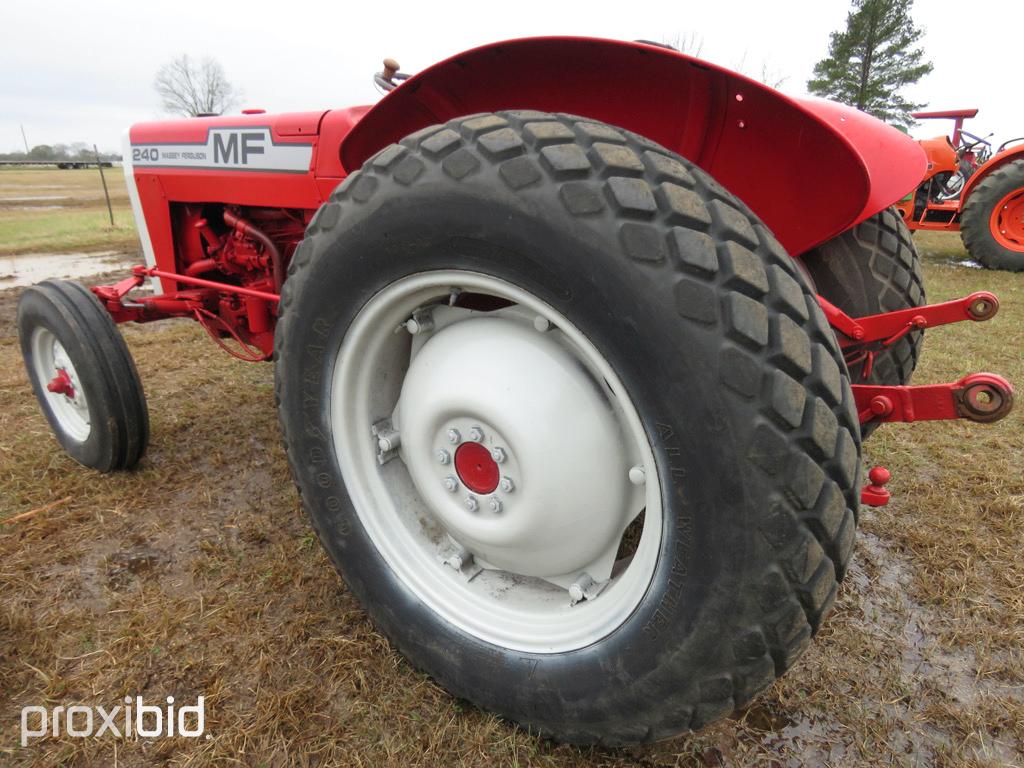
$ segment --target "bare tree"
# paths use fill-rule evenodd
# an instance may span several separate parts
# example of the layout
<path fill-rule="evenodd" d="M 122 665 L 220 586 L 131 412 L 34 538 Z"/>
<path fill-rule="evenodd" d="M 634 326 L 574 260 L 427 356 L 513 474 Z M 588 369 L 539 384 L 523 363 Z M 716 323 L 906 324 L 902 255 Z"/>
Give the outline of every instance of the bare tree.
<path fill-rule="evenodd" d="M 779 89 L 790 78 L 776 68 L 766 59 L 762 61 L 761 68 L 761 74 L 758 79 L 763 83 L 773 89 Z"/>
<path fill-rule="evenodd" d="M 164 109 L 169 113 L 192 117 L 203 115 L 220 115 L 236 104 L 238 97 L 236 90 L 228 81 L 221 64 L 209 56 L 196 65 L 185 53 L 160 67 L 154 81 L 154 87 L 163 102 Z"/>
<path fill-rule="evenodd" d="M 686 33 L 678 32 L 673 36 L 664 36 L 661 43 L 678 51 L 694 57 L 699 57 L 702 51 L 704 43 L 703 36 L 692 30 Z"/>

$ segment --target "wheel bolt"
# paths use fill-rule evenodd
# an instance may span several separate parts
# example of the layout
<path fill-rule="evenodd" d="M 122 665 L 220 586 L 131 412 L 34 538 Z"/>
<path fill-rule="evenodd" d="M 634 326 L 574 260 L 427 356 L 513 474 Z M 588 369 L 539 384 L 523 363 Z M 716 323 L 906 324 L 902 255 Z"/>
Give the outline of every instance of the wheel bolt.
<path fill-rule="evenodd" d="M 512 479 L 508 477 L 503 477 L 500 482 L 500 486 L 501 490 L 507 493 L 511 493 L 515 489 L 515 485 Z"/>
<path fill-rule="evenodd" d="M 489 502 L 489 506 L 490 510 L 494 513 L 501 513 L 503 506 L 500 500 L 496 498 L 491 498 Z"/>
<path fill-rule="evenodd" d="M 441 449 L 437 451 L 436 456 L 438 462 L 443 465 L 447 465 L 450 461 L 450 454 L 445 449 Z"/>
<path fill-rule="evenodd" d="M 572 583 L 568 589 L 569 594 L 572 604 L 576 604 L 587 598 L 587 592 L 595 586 L 595 581 L 590 575 L 584 572 L 579 575 L 576 581 Z"/>
<path fill-rule="evenodd" d="M 397 449 L 400 445 L 401 441 L 400 434 L 397 430 L 391 429 L 387 429 L 378 433 L 378 448 L 383 454 Z"/>
<path fill-rule="evenodd" d="M 452 476 L 444 477 L 443 483 L 444 489 L 450 492 L 455 492 L 458 488 L 458 482 L 456 478 Z"/>
<path fill-rule="evenodd" d="M 449 429 L 446 434 L 448 441 L 452 444 L 458 444 L 461 440 L 461 436 L 460 432 L 456 429 Z"/>
<path fill-rule="evenodd" d="M 545 332 L 549 330 L 550 326 L 550 321 L 546 318 L 539 315 L 534 318 L 533 324 L 535 329 L 539 332 Z"/>
<path fill-rule="evenodd" d="M 473 496 L 468 496 L 465 500 L 465 507 L 471 512 L 477 512 L 479 505 L 477 499 Z"/>
<path fill-rule="evenodd" d="M 479 426 L 475 426 L 470 429 L 469 435 L 469 439 L 474 442 L 482 442 L 484 438 L 484 434 L 482 430 Z"/>
<path fill-rule="evenodd" d="M 638 486 L 645 484 L 645 473 L 642 467 L 638 466 L 634 466 L 629 471 L 628 476 L 631 483 Z"/>
<path fill-rule="evenodd" d="M 501 447 L 497 447 L 492 449 L 490 453 L 492 459 L 498 464 L 503 463 L 506 459 L 506 453 Z"/>

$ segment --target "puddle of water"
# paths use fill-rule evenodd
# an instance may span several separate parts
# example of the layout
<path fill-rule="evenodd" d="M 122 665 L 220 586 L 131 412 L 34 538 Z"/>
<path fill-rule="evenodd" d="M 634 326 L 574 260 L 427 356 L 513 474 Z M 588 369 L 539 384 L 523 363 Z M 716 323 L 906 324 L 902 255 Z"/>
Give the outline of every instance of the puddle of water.
<path fill-rule="evenodd" d="M 69 195 L 32 195 L 30 196 L 24 196 L 0 198 L 0 203 L 29 202 L 40 201 L 63 200 L 71 199 Z"/>
<path fill-rule="evenodd" d="M 123 256 L 114 251 L 103 251 L 90 253 L 42 253 L 0 257 L 0 289 L 30 285 L 48 278 L 78 278 L 109 271 L 119 265 L 133 263 L 128 256 Z"/>
<path fill-rule="evenodd" d="M 962 260 L 958 261 L 952 261 L 949 263 L 953 266 L 969 268 L 976 269 L 984 269 L 981 265 L 973 261 L 969 260 Z"/>

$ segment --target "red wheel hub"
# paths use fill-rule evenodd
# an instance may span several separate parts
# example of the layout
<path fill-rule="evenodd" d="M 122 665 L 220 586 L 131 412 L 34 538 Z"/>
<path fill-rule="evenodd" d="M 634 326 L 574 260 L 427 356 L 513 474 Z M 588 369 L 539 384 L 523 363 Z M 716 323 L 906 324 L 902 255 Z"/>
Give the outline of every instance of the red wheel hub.
<path fill-rule="evenodd" d="M 1011 192 L 998 203 L 993 210 L 990 223 L 992 235 L 997 242 L 1004 247 L 1015 251 L 1024 251 L 1024 189 L 1018 189 Z"/>
<path fill-rule="evenodd" d="M 492 493 L 498 485 L 500 472 L 498 465 L 491 456 L 487 448 L 480 443 L 472 442 L 464 442 L 455 450 L 454 464 L 459 477 L 466 487 L 475 493 L 484 494 Z"/>
<path fill-rule="evenodd" d="M 47 391 L 57 394 L 62 394 L 72 400 L 75 395 L 73 384 L 68 374 L 63 368 L 59 368 L 56 375 L 51 381 L 47 383 Z"/>

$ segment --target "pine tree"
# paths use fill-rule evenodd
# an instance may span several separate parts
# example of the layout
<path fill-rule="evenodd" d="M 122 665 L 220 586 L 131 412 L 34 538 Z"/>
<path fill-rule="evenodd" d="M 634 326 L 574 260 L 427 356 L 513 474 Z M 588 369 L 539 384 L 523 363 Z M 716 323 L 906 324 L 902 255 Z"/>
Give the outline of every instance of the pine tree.
<path fill-rule="evenodd" d="M 906 128 L 914 123 L 909 113 L 925 105 L 910 102 L 899 93 L 903 87 L 914 83 L 932 70 L 933 65 L 924 59 L 924 50 L 916 46 L 924 32 L 916 28 L 910 16 L 913 0 L 853 0 L 844 31 L 832 32 L 827 56 L 815 65 L 813 78 L 808 81 L 809 92 L 849 104 L 880 119 Z"/>

